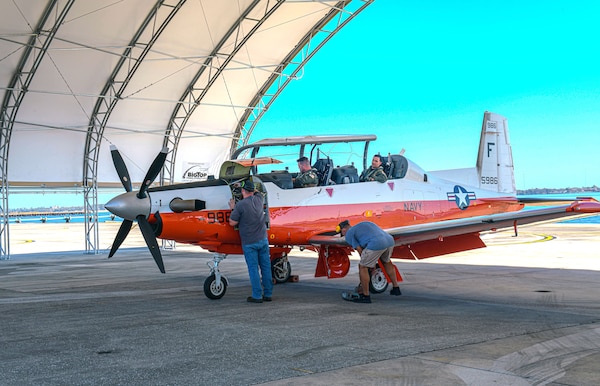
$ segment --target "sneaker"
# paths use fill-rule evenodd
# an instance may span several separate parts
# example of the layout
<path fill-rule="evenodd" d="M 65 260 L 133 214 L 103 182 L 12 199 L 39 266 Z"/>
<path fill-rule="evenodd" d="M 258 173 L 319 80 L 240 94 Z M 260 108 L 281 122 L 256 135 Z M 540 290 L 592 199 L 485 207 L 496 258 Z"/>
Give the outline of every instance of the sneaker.
<path fill-rule="evenodd" d="M 358 293 L 354 292 L 343 292 L 341 295 L 344 300 L 351 301 L 360 297 L 360 296 Z"/>
<path fill-rule="evenodd" d="M 401 295 L 401 291 L 400 291 L 399 287 L 393 287 L 391 291 L 390 290 L 390 295 L 394 295 L 397 296 Z"/>
<path fill-rule="evenodd" d="M 356 303 L 371 303 L 371 300 L 370 295 L 368 295 L 366 296 L 361 294 L 359 297 L 353 298 L 352 301 Z"/>
<path fill-rule="evenodd" d="M 250 296 L 247 298 L 247 302 L 254 303 L 262 303 L 263 301 L 263 299 L 257 299 Z"/>
<path fill-rule="evenodd" d="M 272 301 L 272 297 L 268 296 L 264 296 L 263 295 L 262 300 L 266 302 L 270 302 Z"/>

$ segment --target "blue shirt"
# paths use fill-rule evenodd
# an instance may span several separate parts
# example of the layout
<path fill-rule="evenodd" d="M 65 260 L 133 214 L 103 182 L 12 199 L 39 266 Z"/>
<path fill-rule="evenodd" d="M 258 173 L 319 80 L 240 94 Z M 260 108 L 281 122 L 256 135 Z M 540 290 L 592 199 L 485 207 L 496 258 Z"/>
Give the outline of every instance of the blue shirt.
<path fill-rule="evenodd" d="M 353 226 L 346 232 L 345 237 L 346 241 L 355 249 L 360 246 L 364 249 L 377 250 L 382 250 L 394 246 L 394 241 L 393 237 L 384 231 L 375 224 L 371 222 L 366 221 L 357 224 Z"/>

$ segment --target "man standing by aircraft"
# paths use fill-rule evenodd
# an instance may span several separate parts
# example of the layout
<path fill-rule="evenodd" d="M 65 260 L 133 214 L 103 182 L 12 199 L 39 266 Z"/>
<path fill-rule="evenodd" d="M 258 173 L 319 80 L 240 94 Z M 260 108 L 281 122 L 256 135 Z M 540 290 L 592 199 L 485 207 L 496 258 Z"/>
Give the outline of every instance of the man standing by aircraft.
<path fill-rule="evenodd" d="M 254 184 L 248 180 L 241 183 L 243 199 L 236 204 L 232 198 L 229 203 L 232 210 L 229 221 L 230 225 L 235 226 L 239 224 L 239 230 L 243 252 L 246 261 L 252 288 L 252 296 L 248 297 L 247 301 L 253 303 L 261 303 L 264 301 L 271 301 L 273 287 L 269 247 L 265 222 L 263 204 L 263 197 L 259 192 L 255 192 Z M 262 277 L 262 287 L 261 284 L 261 275 Z"/>
<path fill-rule="evenodd" d="M 401 295 L 396 275 L 396 268 L 390 259 L 394 246 L 394 241 L 393 237 L 384 231 L 375 224 L 367 221 L 351 226 L 348 220 L 343 220 L 336 229 L 346 240 L 360 255 L 359 270 L 360 285 L 363 293 L 346 296 L 346 292 L 341 296 L 346 300 L 360 303 L 371 303 L 369 292 L 370 275 L 369 270 L 375 267 L 380 258 L 385 270 L 393 285 L 390 295 Z"/>
<path fill-rule="evenodd" d="M 382 160 L 381 155 L 377 154 L 373 156 L 371 166 L 362 173 L 359 179 L 360 182 L 373 181 L 377 181 L 383 183 L 387 181 L 387 177 L 383 169 L 382 164 Z"/>
<path fill-rule="evenodd" d="M 298 166 L 300 171 L 297 177 L 293 179 L 293 184 L 294 188 L 303 187 L 312 187 L 317 186 L 318 182 L 318 175 L 316 169 L 312 168 L 307 157 L 303 156 L 297 160 Z"/>

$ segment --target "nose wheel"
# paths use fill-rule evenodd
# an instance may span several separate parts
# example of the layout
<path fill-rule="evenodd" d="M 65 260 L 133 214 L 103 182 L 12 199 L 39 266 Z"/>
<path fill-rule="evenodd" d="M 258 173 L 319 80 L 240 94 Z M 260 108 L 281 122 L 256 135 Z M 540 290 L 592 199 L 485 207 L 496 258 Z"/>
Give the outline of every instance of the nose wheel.
<path fill-rule="evenodd" d="M 219 263 L 226 258 L 226 254 L 222 254 L 214 253 L 212 261 L 207 263 L 210 269 L 210 275 L 206 279 L 204 283 L 204 291 L 205 295 L 210 299 L 220 299 L 225 295 L 228 284 L 227 280 L 224 275 L 223 277 L 219 270 Z"/>
<path fill-rule="evenodd" d="M 211 299 L 220 299 L 225 295 L 227 287 L 227 282 L 224 276 L 220 276 L 220 280 L 218 280 L 215 274 L 211 274 L 204 282 L 204 292 L 207 297 Z"/>

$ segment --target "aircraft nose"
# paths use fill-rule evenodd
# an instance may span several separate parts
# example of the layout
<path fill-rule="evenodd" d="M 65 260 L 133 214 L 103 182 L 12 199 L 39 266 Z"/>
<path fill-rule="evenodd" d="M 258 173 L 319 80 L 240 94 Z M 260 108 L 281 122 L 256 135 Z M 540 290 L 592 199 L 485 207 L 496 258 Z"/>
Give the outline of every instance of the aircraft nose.
<path fill-rule="evenodd" d="M 111 199 L 108 203 L 105 204 L 105 209 L 114 214 L 124 219 L 134 221 L 140 214 L 147 218 L 149 217 L 151 206 L 150 199 L 147 195 L 145 198 L 138 198 L 136 192 L 127 192 Z"/>

